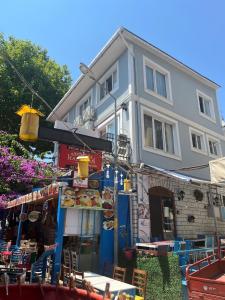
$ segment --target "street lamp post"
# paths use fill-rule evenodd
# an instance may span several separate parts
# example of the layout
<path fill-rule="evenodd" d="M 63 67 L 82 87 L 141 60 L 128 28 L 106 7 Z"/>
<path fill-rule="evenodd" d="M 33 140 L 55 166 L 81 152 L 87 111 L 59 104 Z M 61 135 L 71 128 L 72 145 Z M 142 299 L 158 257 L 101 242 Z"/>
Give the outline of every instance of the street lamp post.
<path fill-rule="evenodd" d="M 118 164 L 117 143 L 118 124 L 117 119 L 117 98 L 109 91 L 106 92 L 113 98 L 114 102 L 114 120 L 115 124 L 114 141 L 114 194 L 113 192 L 114 198 L 114 264 L 118 266 L 118 176 L 117 171 Z M 79 67 L 81 72 L 86 76 L 87 76 L 97 84 L 100 86 L 100 82 L 96 79 L 93 73 L 90 68 L 83 63 L 82 64 L 81 62 Z"/>

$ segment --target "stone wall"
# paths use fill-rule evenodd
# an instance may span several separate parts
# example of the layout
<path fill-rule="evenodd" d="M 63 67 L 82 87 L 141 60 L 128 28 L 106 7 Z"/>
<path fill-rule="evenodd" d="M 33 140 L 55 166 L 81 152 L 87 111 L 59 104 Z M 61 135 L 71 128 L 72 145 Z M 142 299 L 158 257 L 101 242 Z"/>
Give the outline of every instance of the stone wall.
<path fill-rule="evenodd" d="M 150 175 L 138 175 L 138 208 L 136 212 L 134 210 L 133 214 L 136 214 L 138 218 L 138 236 L 141 241 L 150 241 L 151 232 L 150 227 L 150 222 L 149 199 L 148 192 L 150 188 L 158 186 L 159 187 L 163 187 L 173 192 L 175 201 L 175 212 L 177 236 L 187 239 L 190 238 L 196 238 L 198 234 L 211 235 L 215 233 L 215 221 L 213 215 L 209 216 L 209 209 L 210 211 L 208 195 L 210 187 L 213 199 L 218 195 L 225 196 L 225 189 L 216 187 L 208 184 L 209 183 L 192 182 L 183 180 L 173 177 L 168 177 L 165 175 L 154 174 L 156 175 Z M 225 220 L 221 220 L 221 216 L 216 219 L 218 233 L 225 236 Z M 194 195 L 194 190 L 199 190 L 203 193 L 203 197 L 202 201 L 197 201 Z M 179 192 L 184 191 L 184 198 L 179 200 Z M 194 216 L 194 222 L 188 222 L 188 216 Z"/>

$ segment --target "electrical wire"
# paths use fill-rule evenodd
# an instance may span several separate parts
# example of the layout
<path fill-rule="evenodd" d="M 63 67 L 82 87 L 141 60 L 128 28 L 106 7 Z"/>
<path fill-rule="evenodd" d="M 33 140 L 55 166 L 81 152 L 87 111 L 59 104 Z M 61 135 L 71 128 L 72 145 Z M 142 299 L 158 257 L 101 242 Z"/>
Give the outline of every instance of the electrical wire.
<path fill-rule="evenodd" d="M 56 119 L 60 119 L 54 111 L 52 107 L 46 102 L 44 98 L 39 95 L 33 88 L 30 83 L 28 83 L 26 79 L 24 77 L 17 69 L 11 61 L 8 56 L 5 52 L 2 45 L 0 43 L 0 50 L 2 50 L 0 53 L 2 56 L 15 72 L 16 74 L 24 85 L 25 86 L 31 91 L 32 95 L 34 95 L 42 101 L 53 114 L 56 118 Z M 83 144 L 84 148 L 86 148 L 93 153 L 102 157 L 99 153 L 95 151 L 79 137 L 73 129 L 71 132 L 71 128 L 63 121 L 64 126 L 70 131 L 76 140 Z"/>

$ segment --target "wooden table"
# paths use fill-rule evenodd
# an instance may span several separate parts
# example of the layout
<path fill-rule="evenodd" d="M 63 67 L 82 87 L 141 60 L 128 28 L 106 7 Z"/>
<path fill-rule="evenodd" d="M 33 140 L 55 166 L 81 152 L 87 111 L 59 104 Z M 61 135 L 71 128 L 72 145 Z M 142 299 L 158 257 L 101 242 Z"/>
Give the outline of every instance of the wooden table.
<path fill-rule="evenodd" d="M 136 292 L 136 287 L 132 285 L 119 281 L 113 279 L 108 277 L 97 274 L 90 272 L 84 272 L 84 280 L 85 280 L 91 283 L 91 285 L 103 295 L 105 291 L 106 282 L 110 284 L 110 292 L 114 294 L 116 297 L 119 292 L 124 292 L 130 295 L 135 296 Z"/>

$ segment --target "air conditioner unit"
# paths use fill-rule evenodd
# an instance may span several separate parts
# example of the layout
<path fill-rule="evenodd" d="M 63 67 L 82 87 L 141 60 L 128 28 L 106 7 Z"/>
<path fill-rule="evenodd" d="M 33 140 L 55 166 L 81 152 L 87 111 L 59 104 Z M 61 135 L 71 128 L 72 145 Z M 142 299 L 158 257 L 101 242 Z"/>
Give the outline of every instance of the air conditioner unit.
<path fill-rule="evenodd" d="M 74 122 L 74 126 L 78 127 L 82 126 L 84 122 L 83 117 L 79 115 L 79 116 L 76 117 Z"/>
<path fill-rule="evenodd" d="M 95 116 L 95 109 L 92 107 L 87 107 L 85 111 L 84 110 L 83 119 L 85 121 L 94 120 Z"/>

